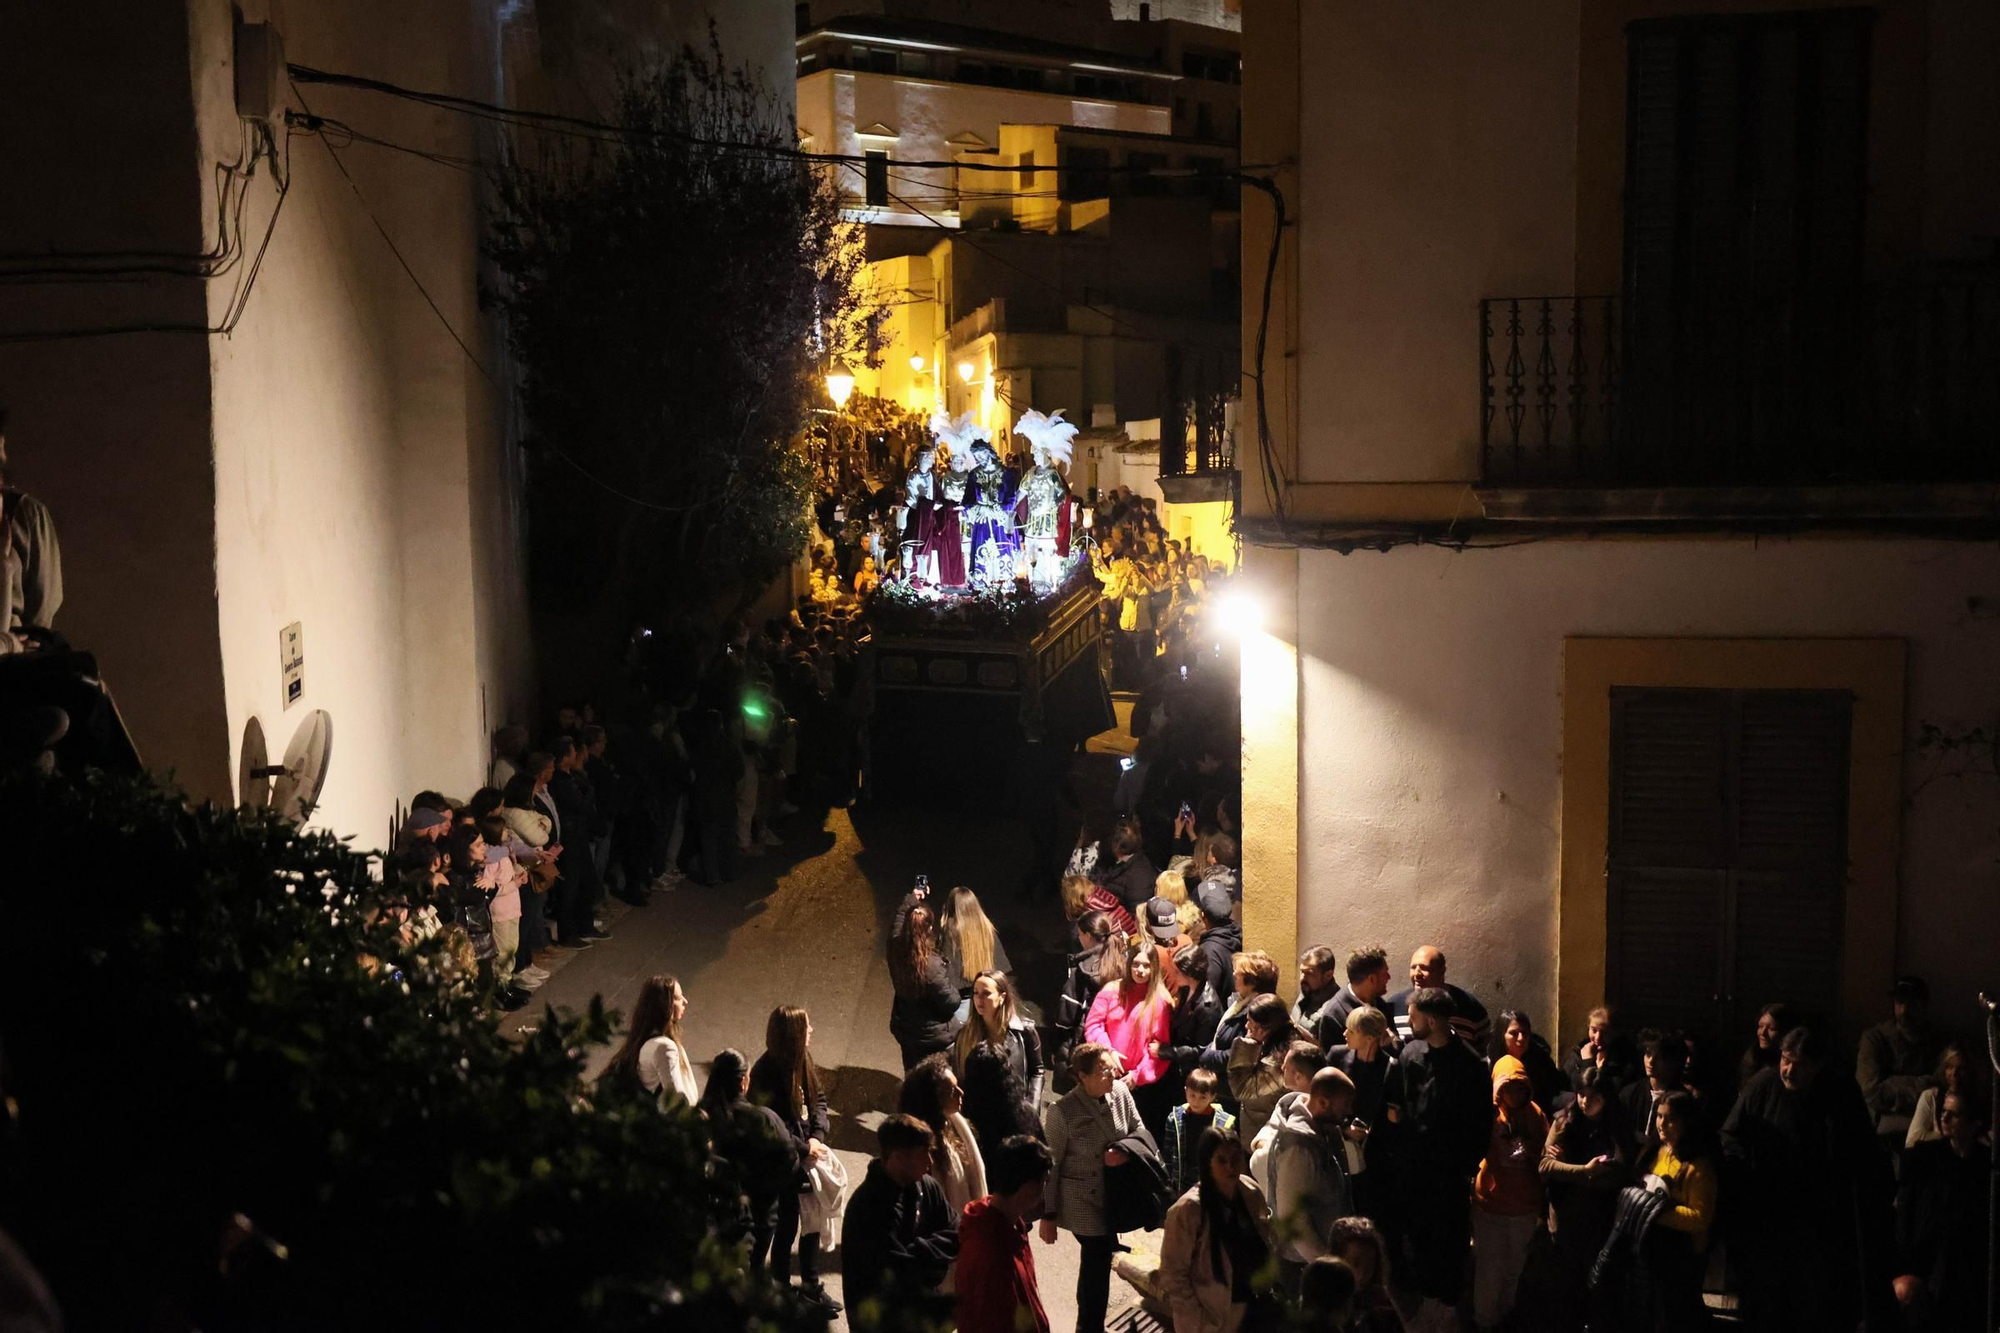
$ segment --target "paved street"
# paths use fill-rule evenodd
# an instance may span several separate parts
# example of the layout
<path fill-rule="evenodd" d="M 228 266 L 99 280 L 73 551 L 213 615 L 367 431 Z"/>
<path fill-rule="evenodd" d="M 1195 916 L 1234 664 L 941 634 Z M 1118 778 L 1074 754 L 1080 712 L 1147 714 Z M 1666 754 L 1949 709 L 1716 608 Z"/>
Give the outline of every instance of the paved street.
<path fill-rule="evenodd" d="M 685 1028 L 699 1078 L 706 1082 L 705 1058 L 730 1045 L 755 1058 L 769 1011 L 783 1002 L 804 1005 L 813 1017 L 813 1054 L 829 1077 L 833 1144 L 857 1182 L 866 1164 L 879 1116 L 893 1107 L 900 1079 L 899 1052 L 887 1029 L 892 990 L 884 956 L 889 918 L 918 872 L 928 874 L 934 886 L 972 886 L 999 927 L 1023 992 L 1040 1007 L 1060 984 L 1067 935 L 1054 894 L 1029 903 L 1017 891 L 1027 869 L 1029 833 L 1022 821 L 985 814 L 991 795 L 943 792 L 934 800 L 794 816 L 778 830 L 786 838 L 734 883 L 714 890 L 688 888 L 633 910 L 614 902 L 613 939 L 568 959 L 513 1024 L 532 1024 L 545 1003 L 580 1009 L 598 992 L 614 1007 L 628 1009 L 642 979 L 658 972 L 676 974 L 691 1000 Z M 1056 1330 L 1073 1327 L 1076 1246 L 1066 1233 L 1055 1247 L 1035 1245 L 1042 1293 Z M 1072 766 L 1077 799 L 1101 807 L 1116 776 L 1116 756 L 1131 745 L 1122 730 L 1104 734 Z M 1113 1279 L 1113 1314 L 1137 1304 L 1131 1288 Z M 1073 843 L 1079 812 L 1066 805 L 1058 844 Z M 838 1256 L 824 1266 L 830 1290 L 838 1293 Z M 1156 1236 L 1126 1240 L 1156 1249 Z M 593 1055 L 593 1071 L 610 1053 L 602 1049 Z"/>

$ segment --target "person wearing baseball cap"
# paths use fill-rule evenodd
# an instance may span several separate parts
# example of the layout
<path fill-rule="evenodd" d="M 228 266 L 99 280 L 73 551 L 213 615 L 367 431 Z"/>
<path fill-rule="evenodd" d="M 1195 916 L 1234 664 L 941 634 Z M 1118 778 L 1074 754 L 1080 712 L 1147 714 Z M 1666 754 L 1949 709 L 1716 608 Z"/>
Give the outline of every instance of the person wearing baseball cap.
<path fill-rule="evenodd" d="M 1869 1112 L 1874 1116 L 1878 1133 L 1901 1142 L 1923 1090 L 1930 1085 L 1942 1051 L 1928 1019 L 1929 986 L 1920 976 L 1902 975 L 1892 983 L 1893 1017 L 1865 1032 L 1860 1040 L 1855 1071 Z"/>
<path fill-rule="evenodd" d="M 1197 884 L 1192 898 L 1203 914 L 1204 922 L 1199 944 L 1205 969 L 1205 980 L 1222 996 L 1230 994 L 1233 987 L 1231 960 L 1234 954 L 1243 950 L 1242 926 L 1233 919 L 1233 901 L 1224 882 L 1218 879 L 1206 879 Z"/>

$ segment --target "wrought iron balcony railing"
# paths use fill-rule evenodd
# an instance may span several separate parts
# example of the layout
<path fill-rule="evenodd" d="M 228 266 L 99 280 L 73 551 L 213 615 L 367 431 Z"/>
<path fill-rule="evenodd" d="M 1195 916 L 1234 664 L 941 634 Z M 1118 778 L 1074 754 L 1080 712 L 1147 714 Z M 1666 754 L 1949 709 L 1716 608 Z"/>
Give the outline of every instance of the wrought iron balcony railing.
<path fill-rule="evenodd" d="M 2000 283 L 1979 277 L 1754 298 L 1733 294 L 1655 308 L 1608 296 L 1489 297 L 1480 306 L 1480 433 L 1482 478 L 1489 486 L 1662 487 L 1779 487 L 2000 481 Z"/>

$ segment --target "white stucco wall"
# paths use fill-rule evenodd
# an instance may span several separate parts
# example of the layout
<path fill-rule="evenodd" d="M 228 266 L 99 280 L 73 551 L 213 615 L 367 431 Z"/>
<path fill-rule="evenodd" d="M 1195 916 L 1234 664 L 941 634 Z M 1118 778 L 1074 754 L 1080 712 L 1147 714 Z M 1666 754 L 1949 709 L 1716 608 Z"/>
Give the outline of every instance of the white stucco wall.
<path fill-rule="evenodd" d="M 1908 541 L 1764 540 L 1547 543 L 1456 554 L 1437 548 L 1300 556 L 1300 944 L 1387 945 L 1399 976 L 1411 948 L 1433 942 L 1448 953 L 1451 977 L 1496 1009 L 1519 1004 L 1546 1022 L 1554 1007 L 1559 808 L 1561 650 L 1564 636 L 1898 636 L 1908 639 L 1908 722 L 1990 726 L 2000 706 L 2000 548 Z M 2000 780 L 1942 778 L 1914 757 L 1907 760 L 1897 964 L 1928 977 L 1941 1010 L 1962 1021 L 1975 988 L 1991 985 L 2000 919 Z M 1257 682 L 1245 679 L 1245 710 L 1256 707 Z"/>
<path fill-rule="evenodd" d="M 455 343 L 376 230 L 372 210 L 458 334 L 498 373 L 493 332 L 476 307 L 481 188 L 475 178 L 413 157 L 355 145 L 340 152 L 363 198 L 343 179 L 323 143 L 302 136 L 291 143 L 291 189 L 247 313 L 234 337 L 211 344 L 215 509 L 215 584 L 228 734 L 234 758 L 249 717 L 259 718 L 276 758 L 308 711 L 325 708 L 333 717 L 333 761 L 315 822 L 373 843 L 384 835 L 394 804 L 425 786 L 467 796 L 484 773 L 487 729 L 528 706 L 526 607 L 498 392 Z M 291 60 L 491 100 L 496 82 L 490 14 L 474 3 L 430 7 L 419 16 L 388 0 L 358 0 L 333 8 L 272 7 Z M 471 120 L 363 93 L 314 87 L 301 90 L 310 107 L 400 143 L 467 155 L 480 151 Z M 200 0 L 193 6 L 197 117 L 211 156 L 234 144 L 229 5 Z M 278 670 L 277 633 L 290 621 L 302 622 L 307 666 L 303 701 L 286 709 Z M 392 19 L 412 39 L 387 49 L 373 38 Z M 213 287 L 209 299 L 217 315 L 227 290 Z"/>
<path fill-rule="evenodd" d="M 1480 297 L 1571 292 L 1575 249 L 1576 0 L 1517 0 L 1505 5 L 1465 5 L 1439 0 L 1382 5 L 1353 0 L 1301 4 L 1299 48 L 1313 54 L 1299 83 L 1302 144 L 1299 188 L 1290 208 L 1298 226 L 1298 299 L 1307 316 L 1299 335 L 1299 481 L 1454 481 L 1476 476 L 1478 415 L 1472 391 Z M 1412 391 L 1417 386 L 1450 386 L 1451 392 Z"/>

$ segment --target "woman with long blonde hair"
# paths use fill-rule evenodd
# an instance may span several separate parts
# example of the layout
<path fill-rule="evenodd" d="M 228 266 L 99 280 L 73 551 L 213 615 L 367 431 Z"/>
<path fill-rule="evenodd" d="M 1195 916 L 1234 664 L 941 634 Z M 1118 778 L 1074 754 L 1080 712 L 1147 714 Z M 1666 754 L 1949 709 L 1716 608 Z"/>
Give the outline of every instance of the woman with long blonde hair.
<path fill-rule="evenodd" d="M 1130 1087 L 1150 1130 L 1158 1137 L 1170 1106 L 1162 1101 L 1178 1091 L 1163 1079 L 1173 1066 L 1152 1051 L 1170 1046 L 1173 1000 L 1165 988 L 1155 943 L 1148 935 L 1124 942 L 1123 977 L 1106 983 L 1094 1001 L 1084 1026 L 1084 1040 L 1110 1049 L 1121 1063 L 1121 1079 Z"/>
<path fill-rule="evenodd" d="M 969 998 L 975 981 L 982 973 L 992 970 L 1011 972 L 1011 965 L 997 932 L 972 889 L 959 885 L 947 896 L 939 922 L 940 950 L 945 958 L 951 983 L 958 988 L 961 998 Z"/>

